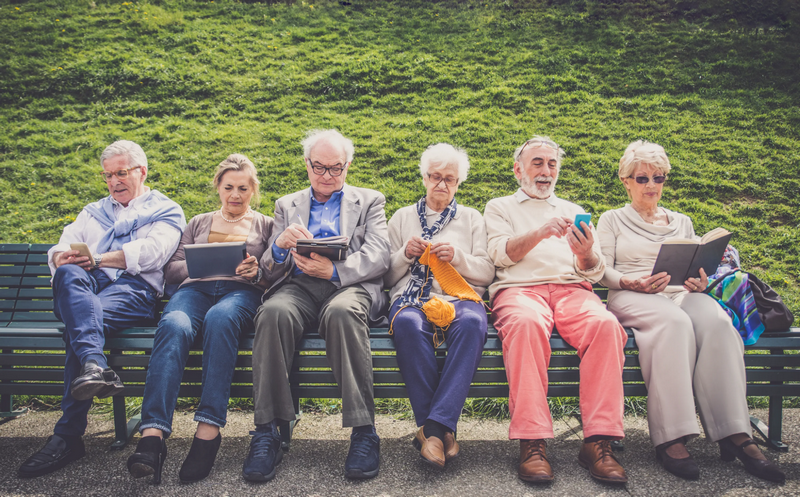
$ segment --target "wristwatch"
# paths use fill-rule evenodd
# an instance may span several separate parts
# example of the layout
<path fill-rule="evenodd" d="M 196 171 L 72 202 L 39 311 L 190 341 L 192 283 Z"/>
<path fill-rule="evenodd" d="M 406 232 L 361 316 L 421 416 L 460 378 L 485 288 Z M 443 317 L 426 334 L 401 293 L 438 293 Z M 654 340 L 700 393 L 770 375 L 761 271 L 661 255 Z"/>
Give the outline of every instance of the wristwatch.
<path fill-rule="evenodd" d="M 101 263 L 103 256 L 102 254 L 93 254 L 92 256 L 94 263 L 92 267 L 93 268 L 98 268 Z"/>
<path fill-rule="evenodd" d="M 261 281 L 263 274 L 262 270 L 259 266 L 257 273 L 257 275 L 252 279 L 250 281 L 251 284 L 257 284 Z"/>

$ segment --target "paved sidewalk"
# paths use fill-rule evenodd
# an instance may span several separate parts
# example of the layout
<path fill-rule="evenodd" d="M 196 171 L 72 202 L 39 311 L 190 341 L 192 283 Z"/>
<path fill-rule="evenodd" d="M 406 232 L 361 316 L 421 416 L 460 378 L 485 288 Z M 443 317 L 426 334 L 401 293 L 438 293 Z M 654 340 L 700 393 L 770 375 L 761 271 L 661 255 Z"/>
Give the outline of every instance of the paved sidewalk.
<path fill-rule="evenodd" d="M 800 409 L 787 409 L 784 418 L 784 440 L 791 445 L 789 453 L 766 452 L 770 458 L 778 461 L 788 476 L 787 484 L 781 486 L 762 481 L 747 474 L 739 462 L 727 463 L 720 461 L 716 445 L 701 437 L 690 443 L 689 448 L 701 467 L 701 479 L 697 482 L 683 481 L 667 473 L 656 464 L 644 418 L 627 417 L 625 421 L 626 434 L 625 451 L 617 454 L 629 475 L 630 482 L 622 488 L 595 483 L 576 462 L 581 440 L 580 426 L 574 418 L 556 422 L 556 440 L 549 445 L 548 452 L 556 477 L 554 484 L 542 486 L 529 485 L 517 479 L 518 443 L 507 440 L 508 422 L 465 420 L 460 424 L 461 457 L 441 472 L 422 463 L 411 442 L 415 429 L 413 422 L 380 415 L 377 424 L 382 441 L 381 474 L 373 480 L 352 482 L 343 478 L 343 464 L 348 446 L 349 430 L 340 429 L 341 416 L 305 415 L 297 428 L 290 452 L 284 457 L 274 481 L 262 484 L 250 484 L 241 478 L 241 467 L 248 448 L 252 413 L 229 413 L 229 423 L 223 432 L 222 446 L 211 476 L 201 483 L 185 485 L 178 481 L 178 470 L 189 448 L 194 429 L 191 414 L 177 413 L 174 436 L 168 441 L 168 455 L 161 486 L 152 486 L 148 479 L 132 480 L 124 464 L 139 437 L 121 452 L 107 450 L 114 433 L 109 415 L 91 415 L 86 443 L 88 453 L 86 457 L 53 474 L 33 480 L 22 480 L 16 477 L 16 469 L 22 461 L 42 446 L 60 413 L 31 413 L 0 425 L 0 495 L 52 495 L 120 497 L 130 495 L 186 496 L 225 495 L 315 496 L 416 496 L 623 495 L 654 497 L 675 495 L 710 496 L 800 495 Z M 754 411 L 764 419 L 767 412 Z"/>

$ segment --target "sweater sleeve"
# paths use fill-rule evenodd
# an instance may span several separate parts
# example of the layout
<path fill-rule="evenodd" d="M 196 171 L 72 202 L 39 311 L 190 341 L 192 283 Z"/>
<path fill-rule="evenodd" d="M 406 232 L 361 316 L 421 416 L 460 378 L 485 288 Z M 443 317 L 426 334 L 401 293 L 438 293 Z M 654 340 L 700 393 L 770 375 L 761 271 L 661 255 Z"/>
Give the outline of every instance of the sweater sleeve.
<path fill-rule="evenodd" d="M 492 283 L 495 275 L 495 266 L 488 253 L 486 229 L 482 215 L 477 211 L 471 209 L 467 211 L 470 218 L 470 230 L 472 234 L 471 249 L 468 253 L 460 247 L 454 247 L 454 257 L 451 264 L 467 282 L 475 286 L 485 287 Z"/>
<path fill-rule="evenodd" d="M 394 287 L 409 271 L 414 260 L 407 258 L 405 254 L 405 246 L 408 241 L 403 238 L 402 225 L 403 210 L 398 210 L 388 222 L 388 230 L 390 245 L 390 265 L 389 269 L 384 276 L 384 285 L 388 288 Z"/>
<path fill-rule="evenodd" d="M 620 281 L 623 274 L 614 268 L 617 238 L 617 232 L 614 219 L 613 211 L 608 211 L 601 215 L 598 223 L 597 232 L 602 254 L 606 263 L 605 271 L 600 281 L 604 285 L 610 289 L 621 290 Z"/>

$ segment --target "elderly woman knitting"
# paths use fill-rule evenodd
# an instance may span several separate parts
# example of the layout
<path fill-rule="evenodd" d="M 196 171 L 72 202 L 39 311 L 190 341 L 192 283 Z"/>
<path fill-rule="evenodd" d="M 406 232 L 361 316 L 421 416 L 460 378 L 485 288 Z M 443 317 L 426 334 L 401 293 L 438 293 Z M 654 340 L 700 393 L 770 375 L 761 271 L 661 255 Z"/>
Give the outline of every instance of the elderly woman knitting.
<path fill-rule="evenodd" d="M 661 244 L 672 238 L 697 238 L 691 220 L 685 215 L 674 212 L 658 205 L 671 165 L 663 148 L 652 143 L 638 141 L 629 145 L 621 159 L 618 174 L 632 202 L 622 208 L 605 212 L 600 218 L 597 231 L 602 251 L 606 259 L 606 269 L 601 282 L 609 287 L 608 308 L 624 326 L 633 328 L 639 351 L 639 360 L 648 392 L 648 421 L 651 438 L 656 448 L 656 458 L 666 470 L 682 478 L 698 479 L 699 468 L 686 449 L 686 441 L 700 434 L 695 412 L 695 397 L 707 438 L 719 442 L 722 460 L 731 461 L 738 457 L 748 472 L 766 480 L 782 482 L 786 476 L 775 464 L 767 460 L 752 440 L 746 393 L 746 384 L 742 341 L 728 316 L 712 298 L 702 292 L 708 285 L 706 274 L 700 269 L 700 278 L 689 278 L 685 281 L 672 281 L 666 272 L 651 275 Z"/>
<path fill-rule="evenodd" d="M 456 426 L 487 337 L 487 316 L 481 296 L 494 277 L 495 268 L 487 253 L 487 237 L 482 216 L 477 210 L 457 204 L 455 196 L 459 186 L 467 177 L 469 162 L 465 152 L 444 142 L 428 147 L 421 157 L 420 170 L 427 193 L 415 204 L 399 209 L 388 222 L 392 255 L 390 268 L 384 277 L 384 284 L 390 288 L 392 304 L 389 315 L 400 368 L 419 429 L 414 442 L 425 462 L 440 468 L 459 454 L 459 447 L 455 439 Z M 448 347 L 448 354 L 440 375 L 434 350 L 445 342 Z"/>

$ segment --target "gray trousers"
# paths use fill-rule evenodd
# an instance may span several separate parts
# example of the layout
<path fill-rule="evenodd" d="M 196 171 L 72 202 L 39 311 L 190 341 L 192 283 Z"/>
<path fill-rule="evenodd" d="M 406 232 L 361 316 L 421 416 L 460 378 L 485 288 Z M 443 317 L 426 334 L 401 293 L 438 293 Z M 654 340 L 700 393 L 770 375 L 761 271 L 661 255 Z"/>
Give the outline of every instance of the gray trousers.
<path fill-rule="evenodd" d="M 630 291 L 611 291 L 607 308 L 616 315 L 622 325 L 633 329 L 639 352 L 639 361 L 648 393 L 647 407 L 649 429 L 652 442 L 657 445 L 682 437 L 693 437 L 699 434 L 695 410 L 695 399 L 707 437 L 715 441 L 740 432 L 752 436 L 746 397 L 746 383 L 743 342 L 728 316 L 712 298 L 705 294 L 681 292 L 674 294 L 647 294 Z"/>
<path fill-rule="evenodd" d="M 369 311 L 372 298 L 360 284 L 339 288 L 329 281 L 300 274 L 279 288 L 258 310 L 255 319 L 255 336 L 253 348 L 253 371 L 255 424 L 265 424 L 277 419 L 287 421 L 295 419 L 295 414 L 289 380 L 296 345 L 305 330 L 318 323 L 320 336 L 326 341 L 326 354 L 335 378 L 342 390 L 343 426 L 348 427 L 374 424 L 373 372 L 369 334 Z"/>

